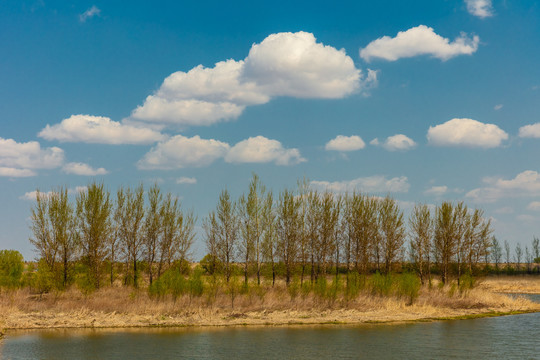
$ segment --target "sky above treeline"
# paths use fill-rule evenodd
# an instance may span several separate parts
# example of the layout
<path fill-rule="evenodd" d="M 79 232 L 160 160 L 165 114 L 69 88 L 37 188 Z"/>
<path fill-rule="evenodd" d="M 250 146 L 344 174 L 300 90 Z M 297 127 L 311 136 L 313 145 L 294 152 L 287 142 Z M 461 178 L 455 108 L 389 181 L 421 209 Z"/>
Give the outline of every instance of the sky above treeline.
<path fill-rule="evenodd" d="M 393 195 L 407 214 L 415 202 L 438 204 L 443 201 L 464 201 L 470 206 L 484 209 L 499 239 L 528 246 L 534 235 L 540 235 L 540 1 L 483 0 L 307 2 L 200 1 L 194 2 L 46 1 L 3 0 L 0 9 L 0 248 L 20 250 L 27 259 L 35 257 L 30 244 L 29 217 L 36 189 L 46 192 L 65 185 L 73 197 L 91 181 L 103 182 L 113 195 L 119 186 L 151 185 L 155 182 L 181 198 L 184 210 L 193 210 L 200 222 L 215 207 L 220 191 L 226 187 L 235 198 L 246 191 L 254 171 L 273 192 L 295 187 L 298 179 L 308 178 L 315 189 L 342 192 L 360 191 L 379 196 Z M 193 258 L 204 256 L 204 242 L 200 228 Z"/>

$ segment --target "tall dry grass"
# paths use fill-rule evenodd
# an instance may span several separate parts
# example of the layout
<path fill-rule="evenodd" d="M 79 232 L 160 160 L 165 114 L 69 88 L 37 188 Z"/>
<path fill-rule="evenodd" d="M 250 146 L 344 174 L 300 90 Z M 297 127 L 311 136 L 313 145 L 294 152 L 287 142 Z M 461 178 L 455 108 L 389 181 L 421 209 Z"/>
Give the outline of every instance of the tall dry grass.
<path fill-rule="evenodd" d="M 455 316 L 494 311 L 509 311 L 540 310 L 540 306 L 522 298 L 513 298 L 489 291 L 482 287 L 461 292 L 453 285 L 442 287 L 435 283 L 431 288 L 427 286 L 421 288 L 415 302 L 411 305 L 409 299 L 392 292 L 384 296 L 376 295 L 370 287 L 361 288 L 352 296 L 344 290 L 344 284 L 336 291 L 331 291 L 332 281 L 328 281 L 325 292 L 295 282 L 287 287 L 284 281 L 277 281 L 274 287 L 267 283 L 257 286 L 253 281 L 247 289 L 240 285 L 232 295 L 230 285 L 223 283 L 211 289 L 209 279 L 205 279 L 205 291 L 202 296 L 191 296 L 187 294 L 176 297 L 169 295 L 158 297 L 152 296 L 145 290 L 136 290 L 130 287 L 117 286 L 103 288 L 90 294 L 85 294 L 75 287 L 62 292 L 52 292 L 41 296 L 34 294 L 27 288 L 0 292 L 0 323 L 9 328 L 70 327 L 107 327 L 251 324 L 282 324 L 304 322 L 325 322 L 330 321 L 354 323 L 368 321 L 390 321 Z"/>

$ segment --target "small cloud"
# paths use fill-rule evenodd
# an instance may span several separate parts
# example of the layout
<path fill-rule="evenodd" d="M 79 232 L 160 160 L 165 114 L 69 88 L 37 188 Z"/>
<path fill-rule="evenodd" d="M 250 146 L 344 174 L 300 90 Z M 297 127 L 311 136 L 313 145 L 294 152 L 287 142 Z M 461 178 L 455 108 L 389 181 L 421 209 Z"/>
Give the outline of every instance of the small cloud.
<path fill-rule="evenodd" d="M 494 110 L 495 110 L 497 111 L 502 109 L 503 108 L 503 104 L 498 104 L 494 106 Z"/>
<path fill-rule="evenodd" d="M 36 172 L 33 171 L 29 169 L 20 169 L 9 167 L 0 167 L 0 177 L 9 177 L 13 178 L 18 177 L 29 177 L 37 175 Z"/>
<path fill-rule="evenodd" d="M 511 207 L 501 207 L 503 208 L 499 208 L 493 211 L 496 213 L 499 214 L 510 214 L 514 212 L 514 209 Z"/>
<path fill-rule="evenodd" d="M 189 185 L 193 184 L 197 184 L 197 179 L 193 177 L 181 177 L 176 180 L 177 185 L 178 184 L 189 184 Z"/>
<path fill-rule="evenodd" d="M 88 143 L 111 144 L 115 145 L 122 144 L 150 144 L 165 139 L 164 135 L 152 129 L 137 127 L 127 124 L 114 121 L 107 117 L 84 115 L 73 115 L 63 120 L 59 124 L 51 125 L 47 124 L 45 128 L 37 135 L 47 140 L 56 140 L 62 142 L 79 142 Z"/>
<path fill-rule="evenodd" d="M 369 62 L 374 58 L 383 59 L 389 61 L 395 61 L 401 58 L 408 58 L 423 55 L 430 55 L 435 58 L 445 61 L 459 55 L 471 55 L 477 51 L 480 40 L 478 36 L 469 37 L 464 32 L 452 42 L 448 38 L 444 38 L 434 32 L 433 28 L 422 25 L 400 32 L 393 38 L 386 36 L 377 39 L 368 44 L 365 48 L 360 50 L 360 57 Z"/>
<path fill-rule="evenodd" d="M 90 165 L 83 163 L 77 162 L 68 163 L 64 165 L 62 169 L 65 173 L 70 174 L 86 176 L 90 176 L 103 175 L 107 174 L 108 172 L 105 168 L 101 168 L 93 169 Z"/>
<path fill-rule="evenodd" d="M 35 201 L 37 196 L 37 191 L 30 191 L 32 192 L 27 192 L 23 195 L 18 198 L 22 200 Z M 74 188 L 69 188 L 68 190 L 68 194 L 71 195 L 75 195 L 81 192 L 87 191 L 87 186 L 77 186 Z M 50 191 L 46 192 L 39 192 L 44 196 L 50 196 L 53 192 L 54 191 Z"/>
<path fill-rule="evenodd" d="M 519 128 L 519 137 L 524 138 L 540 138 L 540 122 L 533 124 L 524 126 Z"/>
<path fill-rule="evenodd" d="M 493 16 L 492 0 L 465 0 L 465 2 L 467 7 L 467 11 L 472 15 L 476 16 L 480 18 L 484 18 Z"/>
<path fill-rule="evenodd" d="M 138 168 L 144 170 L 167 170 L 178 169 L 188 167 L 201 167 L 208 166 L 216 160 L 225 156 L 229 150 L 230 146 L 226 143 L 212 139 L 202 139 L 197 135 L 190 138 L 180 135 L 176 135 L 165 141 L 159 143 L 148 152 L 144 156 L 137 164 Z"/>
<path fill-rule="evenodd" d="M 436 196 L 438 197 L 443 195 L 448 192 L 448 187 L 446 186 L 433 186 L 429 189 L 428 189 L 425 191 L 424 192 L 425 195 L 431 195 Z"/>
<path fill-rule="evenodd" d="M 225 157 L 225 162 L 236 163 L 264 163 L 273 162 L 277 165 L 295 165 L 307 161 L 306 159 L 302 157 L 298 149 L 294 148 L 290 149 L 285 149 L 279 141 L 266 138 L 262 136 L 255 136 L 239 142 L 229 150 Z"/>
<path fill-rule="evenodd" d="M 503 141 L 508 139 L 508 134 L 496 125 L 492 124 L 486 124 L 472 119 L 462 118 L 456 118 L 443 123 L 429 128 L 427 135 L 428 143 L 435 146 L 444 146 L 465 147 L 494 148 L 500 146 Z"/>
<path fill-rule="evenodd" d="M 528 210 L 536 211 L 540 211 L 540 201 L 532 201 L 527 207 Z"/>
<path fill-rule="evenodd" d="M 525 214 L 520 215 L 516 216 L 516 219 L 522 222 L 537 222 L 538 220 L 538 218 L 531 215 Z"/>
<path fill-rule="evenodd" d="M 521 172 L 514 179 L 492 178 L 488 178 L 482 179 L 486 186 L 471 190 L 465 196 L 476 202 L 482 202 L 487 203 L 497 201 L 502 198 L 531 197 L 535 197 L 540 196 L 540 175 L 538 172 L 531 170 Z"/>
<path fill-rule="evenodd" d="M 12 139 L 6 139 L 0 138 L 0 176 L 11 177 L 28 177 L 38 175 L 32 170 L 39 169 L 52 169 L 60 167 L 64 161 L 64 151 L 58 147 L 42 148 L 38 142 L 32 141 L 24 143 L 20 143 Z"/>
<path fill-rule="evenodd" d="M 94 17 L 99 16 L 100 16 L 101 12 L 101 10 L 97 7 L 94 4 L 92 7 L 87 10 L 83 13 L 79 15 L 79 21 L 83 23 L 87 20 Z"/>
<path fill-rule="evenodd" d="M 362 177 L 347 181 L 337 181 L 333 182 L 323 181 L 311 181 L 311 186 L 319 189 L 337 192 L 348 192 L 357 191 L 373 193 L 401 192 L 405 193 L 409 191 L 410 185 L 408 182 L 408 178 L 404 176 L 396 177 L 389 179 L 384 176 L 376 175 L 378 176 Z"/>
<path fill-rule="evenodd" d="M 343 152 L 354 151 L 362 149 L 366 146 L 360 136 L 354 135 L 350 136 L 338 135 L 337 137 L 329 141 L 325 146 L 325 150 L 335 151 L 339 151 Z"/>
<path fill-rule="evenodd" d="M 397 134 L 392 136 L 388 137 L 382 145 L 383 148 L 389 151 L 407 151 L 413 149 L 417 144 L 410 138 L 405 135 L 401 134 Z M 378 139 L 373 140 L 377 140 L 374 144 L 378 144 Z"/>

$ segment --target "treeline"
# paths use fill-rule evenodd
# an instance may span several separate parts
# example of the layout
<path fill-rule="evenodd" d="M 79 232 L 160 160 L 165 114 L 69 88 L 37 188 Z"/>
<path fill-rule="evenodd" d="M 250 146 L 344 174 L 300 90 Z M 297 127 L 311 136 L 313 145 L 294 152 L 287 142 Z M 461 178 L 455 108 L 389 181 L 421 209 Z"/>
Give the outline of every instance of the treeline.
<path fill-rule="evenodd" d="M 346 279 L 364 279 L 371 273 L 416 272 L 423 284 L 437 274 L 444 285 L 454 278 L 459 281 L 463 274 L 472 275 L 487 269 L 491 261 L 498 272 L 505 255 L 507 269 L 511 268 L 509 244 L 505 241 L 504 250 L 492 234 L 492 226 L 480 209 L 470 209 L 462 202 L 444 202 L 434 208 L 424 204 L 416 204 L 407 220 L 396 199 L 389 197 L 378 197 L 360 193 L 339 194 L 314 190 L 307 181 L 300 181 L 294 190 L 285 189 L 276 195 L 267 189 L 255 173 L 247 191 L 235 200 L 226 189 L 221 192 L 216 207 L 201 221 L 207 254 L 199 264 L 208 275 L 222 275 L 227 284 L 238 271 L 242 274 L 246 286 L 250 277 L 261 283 L 261 277 L 268 277 L 273 284 L 280 275 L 288 285 L 296 278 L 302 286 L 306 280 L 313 284 L 332 275 L 346 274 Z M 71 202 L 66 187 L 47 193 L 37 192 L 36 203 L 31 212 L 32 242 L 40 257 L 36 274 L 37 282 L 60 289 L 65 288 L 77 280 L 78 284 L 90 290 L 100 288 L 106 283 L 113 284 L 122 273 L 122 283 L 137 287 L 143 277 L 153 289 L 171 281 L 184 281 L 177 275 L 191 273 L 189 262 L 195 235 L 194 228 L 196 220 L 192 212 L 184 212 L 177 197 L 161 190 L 157 184 L 145 190 L 143 185 L 134 188 L 121 186 L 113 196 L 102 184 L 92 183 Z M 525 248 L 525 256 L 528 262 L 533 253 L 538 258 L 538 240 L 534 239 L 532 249 Z M 515 260 L 519 264 L 523 255 L 518 244 Z M 171 275 L 172 270 L 179 274 Z"/>
<path fill-rule="evenodd" d="M 382 198 L 360 193 L 336 194 L 328 191 L 320 192 L 309 187 L 306 181 L 300 182 L 296 191 L 284 190 L 275 199 L 272 192 L 267 192 L 258 177 L 254 175 L 247 192 L 236 201 L 232 200 L 227 190 L 222 191 L 216 209 L 203 221 L 210 269 L 221 267 L 227 279 L 231 276 L 231 264 L 236 261 L 243 263 L 244 277 L 246 284 L 252 268 L 259 284 L 261 264 L 270 264 L 274 281 L 276 263 L 284 265 L 286 283 L 290 282 L 293 273 L 298 273 L 301 283 L 308 278 L 313 283 L 330 273 L 355 273 L 365 275 L 376 271 L 386 274 L 399 270 L 406 264 L 417 272 L 422 282 L 431 278 L 431 269 L 436 270 L 444 284 L 454 275 L 459 279 L 465 272 L 472 274 L 480 262 L 489 257 L 492 240 L 492 230 L 490 221 L 485 219 L 481 209 L 470 209 L 462 202 L 456 203 L 444 202 L 433 210 L 426 204 L 416 204 L 409 219 L 405 219 L 397 201 L 389 196 Z"/>
<path fill-rule="evenodd" d="M 180 260 L 187 260 L 194 240 L 194 227 L 196 219 L 191 212 L 184 212 L 178 199 L 170 193 L 163 193 L 157 184 L 148 189 L 146 195 L 142 184 L 136 188 L 120 187 L 113 199 L 109 191 L 104 188 L 103 184 L 91 183 L 84 192 L 78 192 L 74 204 L 68 200 L 68 190 L 64 188 L 46 193 L 37 192 L 35 205 L 31 211 L 31 228 L 33 236 L 30 240 L 39 254 L 38 272 L 49 274 L 55 288 L 65 288 L 73 282 L 75 272 L 83 277 L 81 283 L 88 289 L 99 289 L 104 283 L 104 273 L 108 272 L 108 279 L 111 284 L 115 281 L 115 265 L 123 262 L 124 283 L 137 286 L 139 282 L 139 264 L 144 261 L 151 282 L 158 277 L 174 262 Z"/>

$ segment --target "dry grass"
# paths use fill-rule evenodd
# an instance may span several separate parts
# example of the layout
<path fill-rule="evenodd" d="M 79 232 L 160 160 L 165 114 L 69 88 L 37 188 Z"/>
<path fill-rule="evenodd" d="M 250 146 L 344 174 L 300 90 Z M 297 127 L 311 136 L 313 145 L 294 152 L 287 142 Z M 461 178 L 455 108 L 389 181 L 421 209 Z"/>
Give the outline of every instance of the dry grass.
<path fill-rule="evenodd" d="M 540 294 L 540 276 L 530 275 L 525 275 L 521 276 L 505 276 L 489 277 L 483 280 L 480 285 L 480 288 L 488 291 L 502 293 L 517 293 Z"/>
<path fill-rule="evenodd" d="M 7 329 L 106 327 L 185 326 L 265 325 L 340 323 L 352 324 L 370 322 L 412 321 L 442 318 L 455 318 L 480 314 L 540 311 L 540 305 L 523 298 L 513 298 L 487 290 L 495 287 L 496 281 L 490 279 L 483 282 L 481 286 L 464 294 L 449 295 L 450 288 L 423 288 L 418 299 L 412 306 L 407 306 L 407 300 L 394 297 L 378 297 L 362 291 L 355 299 L 348 300 L 341 294 L 334 298 L 322 298 L 311 293 L 303 296 L 300 291 L 293 299 L 281 281 L 273 288 L 269 286 L 257 291 L 254 286 L 249 293 L 238 295 L 232 308 L 231 297 L 222 289 L 213 297 L 204 296 L 191 298 L 185 295 L 174 300 L 170 296 L 159 300 L 149 297 L 146 291 L 138 291 L 125 287 L 107 287 L 87 296 L 75 288 L 61 293 L 53 293 L 42 296 L 32 294 L 28 289 L 0 293 L 0 325 Z M 506 279 L 499 286 L 504 288 Z"/>

